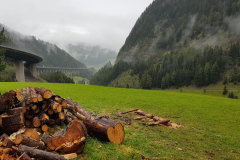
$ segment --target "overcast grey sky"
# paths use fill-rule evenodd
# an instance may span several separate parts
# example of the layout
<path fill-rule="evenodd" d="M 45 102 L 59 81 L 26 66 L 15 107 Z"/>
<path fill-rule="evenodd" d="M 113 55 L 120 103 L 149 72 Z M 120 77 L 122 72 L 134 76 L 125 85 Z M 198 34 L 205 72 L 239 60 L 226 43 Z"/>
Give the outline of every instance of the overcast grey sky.
<path fill-rule="evenodd" d="M 0 23 L 5 25 L 16 31 L 26 35 L 32 35 L 39 39 L 53 43 L 63 48 L 69 43 L 75 44 L 80 42 L 93 45 L 99 45 L 118 51 L 122 46 L 139 16 L 153 0 L 0 0 L 1 7 L 0 18 Z"/>

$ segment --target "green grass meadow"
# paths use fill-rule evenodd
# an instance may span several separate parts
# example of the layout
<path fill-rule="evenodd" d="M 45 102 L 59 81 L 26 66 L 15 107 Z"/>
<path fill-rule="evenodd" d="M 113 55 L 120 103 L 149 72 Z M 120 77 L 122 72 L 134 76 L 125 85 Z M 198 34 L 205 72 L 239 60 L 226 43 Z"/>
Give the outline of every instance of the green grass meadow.
<path fill-rule="evenodd" d="M 88 137 L 86 146 L 83 151 L 76 159 L 115 159 L 141 159 L 141 155 L 149 159 L 240 159 L 240 102 L 239 100 L 200 94 L 150 90 L 131 89 L 106 87 L 98 86 L 75 84 L 31 83 L 14 83 L 2 82 L 0 85 L 0 91 L 2 94 L 12 89 L 21 89 L 27 86 L 42 87 L 52 90 L 56 94 L 64 98 L 71 97 L 74 101 L 79 103 L 88 111 L 96 113 L 100 115 L 115 115 L 120 112 L 138 108 L 145 112 L 164 118 L 169 118 L 172 122 L 181 124 L 183 127 L 179 129 L 173 129 L 163 126 L 146 126 L 146 121 L 133 121 L 131 125 L 125 124 L 125 139 L 121 145 L 115 145 L 109 142 L 102 142 L 93 137 Z M 132 118 L 136 116 L 132 114 L 126 114 L 125 117 Z"/>

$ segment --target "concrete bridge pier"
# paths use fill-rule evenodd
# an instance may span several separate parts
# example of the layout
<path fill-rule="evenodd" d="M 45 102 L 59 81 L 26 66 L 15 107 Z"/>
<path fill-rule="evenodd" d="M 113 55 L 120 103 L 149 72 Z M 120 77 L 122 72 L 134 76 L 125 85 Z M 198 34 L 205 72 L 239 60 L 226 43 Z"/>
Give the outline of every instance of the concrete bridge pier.
<path fill-rule="evenodd" d="M 32 73 L 33 77 L 37 78 L 38 74 L 37 72 L 36 63 L 30 63 L 29 68 L 30 72 Z"/>
<path fill-rule="evenodd" d="M 16 60 L 15 63 L 16 77 L 17 81 L 20 82 L 25 82 L 24 66 L 24 64 L 22 60 Z"/>

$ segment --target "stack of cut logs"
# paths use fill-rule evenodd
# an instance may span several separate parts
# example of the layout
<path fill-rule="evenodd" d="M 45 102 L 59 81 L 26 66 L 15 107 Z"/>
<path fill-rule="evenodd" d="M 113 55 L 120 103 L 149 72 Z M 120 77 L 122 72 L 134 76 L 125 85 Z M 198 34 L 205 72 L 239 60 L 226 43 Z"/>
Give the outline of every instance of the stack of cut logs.
<path fill-rule="evenodd" d="M 0 138 L 0 160 L 2 155 L 10 159 L 23 157 L 22 160 L 26 156 L 37 159 L 67 159 L 54 153 L 60 151 L 65 154 L 76 153 L 80 153 L 85 147 L 87 135 L 93 135 L 102 140 L 110 141 L 115 144 L 120 144 L 124 139 L 124 129 L 122 124 L 118 122 L 110 120 L 100 116 L 93 116 L 86 111 L 82 106 L 77 103 L 73 102 L 71 98 L 65 99 L 56 95 L 51 91 L 47 89 L 38 87 L 28 87 L 21 90 L 12 90 L 3 94 L 0 98 L 0 120 L 1 132 L 4 133 Z M 66 124 L 68 126 L 63 129 L 59 129 L 62 124 Z M 51 131 L 59 130 L 55 135 L 50 135 Z M 38 134 L 44 133 L 43 136 L 40 138 Z M 47 145 L 47 151 L 42 150 Z M 70 155 L 65 155 L 66 157 Z"/>

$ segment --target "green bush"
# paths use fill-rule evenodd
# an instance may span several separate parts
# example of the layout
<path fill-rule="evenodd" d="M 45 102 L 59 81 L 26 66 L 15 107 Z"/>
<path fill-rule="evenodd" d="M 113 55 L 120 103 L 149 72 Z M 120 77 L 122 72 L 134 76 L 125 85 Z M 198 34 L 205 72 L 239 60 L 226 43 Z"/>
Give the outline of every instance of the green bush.
<path fill-rule="evenodd" d="M 228 92 L 226 85 L 225 86 L 223 90 L 223 95 L 226 95 Z"/>

